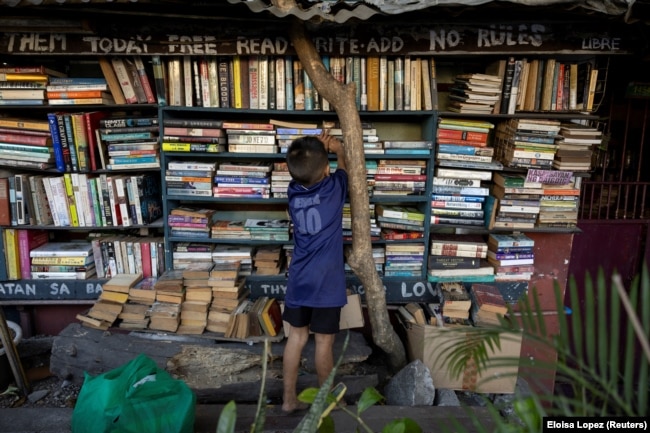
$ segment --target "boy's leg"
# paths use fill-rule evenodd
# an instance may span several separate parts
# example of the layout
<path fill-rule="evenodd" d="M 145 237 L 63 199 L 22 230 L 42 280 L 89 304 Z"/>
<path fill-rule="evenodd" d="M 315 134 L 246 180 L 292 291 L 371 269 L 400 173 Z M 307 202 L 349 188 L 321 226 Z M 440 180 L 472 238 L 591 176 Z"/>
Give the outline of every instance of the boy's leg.
<path fill-rule="evenodd" d="M 288 338 L 287 339 L 283 355 L 283 399 L 282 410 L 286 412 L 292 412 L 299 406 L 297 398 L 297 379 L 302 355 L 302 351 L 309 337 L 309 330 L 308 326 L 300 327 L 295 327 L 291 326 Z"/>
<path fill-rule="evenodd" d="M 319 386 L 321 386 L 325 381 L 333 368 L 333 344 L 335 340 L 336 334 L 327 334 L 315 333 L 315 366 L 317 374 Z"/>

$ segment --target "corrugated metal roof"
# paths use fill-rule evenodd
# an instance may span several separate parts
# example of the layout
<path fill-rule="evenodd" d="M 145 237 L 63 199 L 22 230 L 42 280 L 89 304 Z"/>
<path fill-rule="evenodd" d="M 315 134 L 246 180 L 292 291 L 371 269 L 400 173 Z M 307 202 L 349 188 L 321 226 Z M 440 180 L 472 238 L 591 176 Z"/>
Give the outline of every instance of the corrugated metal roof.
<path fill-rule="evenodd" d="M 324 20 L 342 23 L 352 18 L 365 20 L 376 14 L 396 15 L 436 7 L 475 7 L 495 2 L 492 0 L 358 0 L 354 1 L 344 0 L 331 0 L 319 1 L 313 0 L 279 1 L 277 7 L 272 0 L 227 0 L 231 3 L 244 3 L 254 12 L 268 12 L 280 17 L 292 15 L 306 21 L 317 17 Z M 587 11 L 599 12 L 609 15 L 623 15 L 627 13 L 636 0 L 501 0 L 501 3 L 510 3 L 514 5 L 533 6 L 545 6 L 556 5 L 583 8 Z"/>
<path fill-rule="evenodd" d="M 192 9 L 221 11 L 229 8 L 241 11 L 244 4 L 252 12 L 272 15 L 278 17 L 295 16 L 305 21 L 316 20 L 341 23 L 354 19 L 359 20 L 366 20 L 376 15 L 390 16 L 427 10 L 427 14 L 443 10 L 465 10 L 488 5 L 502 11 L 518 8 L 530 12 L 529 8 L 553 7 L 567 12 L 622 17 L 626 21 L 631 20 L 645 20 L 649 18 L 642 15 L 632 19 L 633 6 L 641 3 L 647 8 L 650 0 L 294 0 L 214 0 L 189 1 L 172 0 L 0 0 L 0 5 L 15 7 L 54 6 L 60 5 L 105 6 L 120 6 L 127 12 L 129 5 L 137 4 L 140 9 L 153 6 L 177 7 L 191 14 Z"/>

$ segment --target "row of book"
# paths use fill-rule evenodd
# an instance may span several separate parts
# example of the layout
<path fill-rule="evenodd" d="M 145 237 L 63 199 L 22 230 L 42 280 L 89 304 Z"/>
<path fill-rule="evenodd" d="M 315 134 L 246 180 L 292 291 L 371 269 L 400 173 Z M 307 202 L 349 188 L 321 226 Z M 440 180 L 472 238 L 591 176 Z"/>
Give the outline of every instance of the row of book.
<path fill-rule="evenodd" d="M 595 96 L 597 89 L 599 71 L 591 60 L 579 62 L 567 62 L 552 58 L 518 58 L 511 56 L 506 59 L 502 59 L 489 65 L 486 72 L 503 78 L 501 97 L 495 109 L 494 114 L 512 114 L 523 111 L 549 111 L 558 112 L 566 111 L 589 112 L 594 109 Z"/>
<path fill-rule="evenodd" d="M 159 104 L 177 106 L 214 107 L 227 108 L 311 111 L 315 110 L 332 111 L 330 104 L 317 91 L 298 58 L 294 56 L 237 55 L 233 56 L 190 56 L 165 58 L 158 56 L 152 56 L 152 62 Z M 342 83 L 356 83 L 357 95 L 357 109 L 365 111 L 407 110 L 437 110 L 437 87 L 435 63 L 432 57 L 408 56 L 353 56 L 341 57 L 324 55 L 321 60 L 336 80 Z"/>
<path fill-rule="evenodd" d="M 157 116 L 145 116 L 120 117 L 112 116 L 108 111 L 93 111 L 77 112 L 51 112 L 46 114 L 46 119 L 40 120 L 25 118 L 0 118 L 0 164 L 20 168 L 46 169 L 55 168 L 60 172 L 79 172 L 86 173 L 101 169 L 115 170 L 128 169 L 159 168 L 159 132 Z"/>
<path fill-rule="evenodd" d="M 499 325 L 501 320 L 507 317 L 508 311 L 508 306 L 503 296 L 497 286 L 485 283 L 464 283 L 460 280 L 437 283 L 435 288 L 440 302 L 419 304 L 413 302 L 399 306 L 397 312 L 399 320 L 406 325 L 411 324 L 428 325 L 440 327 L 467 326 L 490 326 Z"/>
<path fill-rule="evenodd" d="M 58 106 L 81 105 L 147 104 L 155 104 L 157 100 L 150 75 L 141 56 L 130 56 L 120 57 L 116 56 L 111 58 L 102 57 L 98 59 L 102 76 L 91 77 L 69 76 L 65 72 L 42 66 L 5 66 L 0 69 L 3 78 L 0 82 L 0 105 L 54 105 Z"/>
<path fill-rule="evenodd" d="M 61 227 L 124 227 L 150 224 L 162 217 L 162 200 L 160 192 L 160 179 L 157 174 L 149 173 L 128 175 L 124 174 L 106 174 L 66 173 L 61 176 L 53 176 L 37 174 L 18 174 L 0 178 L 0 225 L 10 226 L 33 225 L 53 225 Z"/>

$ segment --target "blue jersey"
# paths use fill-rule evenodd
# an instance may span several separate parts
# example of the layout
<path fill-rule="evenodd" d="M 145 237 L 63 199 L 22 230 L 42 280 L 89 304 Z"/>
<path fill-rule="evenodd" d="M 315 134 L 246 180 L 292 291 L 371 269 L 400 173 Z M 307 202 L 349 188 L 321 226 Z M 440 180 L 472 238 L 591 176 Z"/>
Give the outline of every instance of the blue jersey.
<path fill-rule="evenodd" d="M 347 192 L 347 172 L 339 169 L 318 183 L 307 188 L 291 180 L 288 190 L 289 212 L 293 225 L 294 248 L 290 263 L 285 300 L 286 305 L 290 307 L 306 306 L 311 307 L 340 307 L 347 303 L 344 263 L 342 224 L 342 211 Z"/>

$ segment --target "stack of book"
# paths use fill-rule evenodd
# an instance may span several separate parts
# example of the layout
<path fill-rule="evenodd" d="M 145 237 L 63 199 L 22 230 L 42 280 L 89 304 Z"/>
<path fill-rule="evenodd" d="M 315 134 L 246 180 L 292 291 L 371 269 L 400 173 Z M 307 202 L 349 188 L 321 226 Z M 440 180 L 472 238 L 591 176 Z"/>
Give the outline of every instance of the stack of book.
<path fill-rule="evenodd" d="M 448 107 L 449 111 L 461 113 L 484 114 L 491 114 L 496 103 L 499 99 L 502 87 L 502 78 L 498 76 L 479 73 L 474 73 L 470 74 L 461 74 L 456 76 L 453 84 L 450 90 Z"/>
<path fill-rule="evenodd" d="M 196 208 L 185 206 L 180 206 L 171 210 L 167 218 L 167 221 L 170 228 L 170 234 L 173 236 L 178 236 L 196 238 L 209 238 L 216 212 L 214 209 Z"/>
<path fill-rule="evenodd" d="M 0 69 L 0 105 L 44 105 L 46 97 L 46 87 L 50 79 L 56 77 L 66 77 L 65 73 L 43 66 L 3 66 Z"/>
<path fill-rule="evenodd" d="M 284 268 L 283 248 L 279 245 L 270 245 L 268 246 L 260 246 L 255 249 L 252 260 L 253 260 L 254 273 L 258 275 L 279 275 Z"/>
<path fill-rule="evenodd" d="M 523 229 L 535 227 L 540 210 L 540 201 L 544 191 L 540 182 L 527 181 L 524 175 L 516 174 L 494 173 L 494 182 L 491 186 L 489 228 L 500 228 Z"/>
<path fill-rule="evenodd" d="M 577 226 L 580 195 L 580 187 L 576 185 L 574 177 L 571 182 L 564 184 L 543 184 L 543 194 L 540 199 L 540 210 L 537 222 L 537 227 L 573 228 Z"/>
<path fill-rule="evenodd" d="M 495 135 L 495 143 L 496 157 L 505 167 L 520 168 L 548 169 L 552 168 L 557 146 L 555 140 L 560 130 L 560 121 L 552 119 L 511 119 L 498 125 Z"/>
<path fill-rule="evenodd" d="M 149 311 L 154 303 L 156 295 L 155 284 L 157 277 L 145 277 L 129 289 L 128 301 L 123 306 L 122 311 L 118 317 L 120 320 L 119 327 L 130 329 L 146 329 L 149 324 Z"/>
<path fill-rule="evenodd" d="M 259 124 L 242 125 L 247 127 L 226 129 L 227 139 L 227 151 L 233 153 L 278 153 L 278 146 L 276 142 L 276 132 L 272 124 L 265 123 Z"/>
<path fill-rule="evenodd" d="M 391 204 L 385 204 L 381 203 L 375 205 L 375 210 L 377 222 L 382 231 L 387 230 L 399 230 L 406 233 L 414 233 L 418 234 L 424 232 L 424 221 L 425 217 L 424 212 L 414 206 L 410 206 Z"/>
<path fill-rule="evenodd" d="M 250 232 L 250 238 L 253 240 L 264 240 L 285 241 L 289 241 L 289 234 L 290 220 L 286 219 L 263 219 L 247 218 L 243 227 Z"/>
<path fill-rule="evenodd" d="M 108 90 L 108 86 L 105 78 L 85 77 L 51 77 L 46 88 L 46 95 L 49 105 L 108 105 L 115 104 L 115 100 L 112 95 Z"/>
<path fill-rule="evenodd" d="M 451 169 L 439 167 L 433 179 L 431 207 L 431 224 L 442 225 L 452 225 L 485 226 L 484 220 L 485 212 L 484 205 L 490 192 L 488 187 L 484 186 L 484 182 L 492 177 L 492 172 L 483 170 L 473 170 Z"/>
<path fill-rule="evenodd" d="M 292 127 L 276 126 L 274 144 L 276 144 L 280 153 L 285 154 L 287 153 L 289 147 L 294 140 L 309 135 L 320 135 L 323 129 L 316 126 L 316 124 L 302 124 L 304 125 Z"/>
<path fill-rule="evenodd" d="M 125 169 L 160 168 L 159 147 L 159 130 L 157 118 L 149 116 L 135 116 L 133 117 L 103 118 L 99 122 L 98 134 L 100 150 L 99 154 L 103 167 L 110 170 Z"/>
<path fill-rule="evenodd" d="M 387 160 L 383 159 L 378 161 L 376 172 L 373 185 L 373 196 L 384 196 L 388 195 L 392 196 L 421 195 L 426 189 L 426 173 L 427 161 L 421 160 Z"/>
<path fill-rule="evenodd" d="M 239 275 L 251 275 L 252 271 L 252 255 L 253 247 L 249 245 L 216 244 L 212 252 L 212 261 L 217 265 L 222 265 L 226 264 L 239 263 Z"/>
<path fill-rule="evenodd" d="M 245 228 L 245 219 L 231 220 L 222 219 L 214 221 L 211 227 L 211 238 L 218 239 L 251 239 L 251 232 Z"/>
<path fill-rule="evenodd" d="M 428 258 L 428 280 L 432 282 L 466 281 L 477 282 L 489 282 L 494 280 L 494 272 L 492 268 L 485 260 L 487 256 L 487 244 L 481 235 L 465 235 L 461 236 L 444 233 L 433 233 L 431 237 L 430 254 Z"/>
<path fill-rule="evenodd" d="M 495 281 L 509 281 L 530 280 L 534 271 L 534 240 L 521 233 L 505 234 L 491 233 L 488 238 L 488 247 L 487 260 L 493 266 L 495 274 Z"/>
<path fill-rule="evenodd" d="M 173 245 L 172 258 L 173 268 L 181 270 L 194 266 L 198 263 L 205 265 L 210 265 L 212 262 L 212 252 L 214 248 L 213 244 L 197 242 L 178 242 Z"/>
<path fill-rule="evenodd" d="M 557 149 L 553 163 L 553 168 L 561 170 L 578 171 L 590 171 L 592 167 L 592 159 L 593 149 L 598 148 L 602 141 L 602 132 L 596 128 L 577 124 L 563 123 L 560 128 L 559 134 L 556 138 Z"/>
<path fill-rule="evenodd" d="M 287 198 L 287 191 L 291 178 L 286 161 L 274 162 L 272 168 L 270 180 L 271 190 L 271 196 L 274 198 Z M 259 178 L 266 182 L 270 182 L 268 178 Z"/>
<path fill-rule="evenodd" d="M 154 287 L 156 294 L 156 299 L 149 311 L 149 316 L 150 320 L 149 327 L 151 329 L 172 332 L 176 332 L 180 323 L 180 310 L 184 297 L 184 287 L 183 283 L 182 270 L 167 270 L 154 282 Z"/>
<path fill-rule="evenodd" d="M 488 326 L 499 325 L 499 317 L 503 317 L 507 312 L 507 306 L 503 297 L 498 287 L 490 284 L 474 283 L 470 289 L 470 295 L 472 302 L 470 316 L 475 326 Z"/>
<path fill-rule="evenodd" d="M 197 262 L 183 269 L 183 283 L 185 290 L 185 297 L 181 305 L 180 323 L 177 333 L 182 334 L 202 334 L 207 326 L 208 309 L 212 301 L 212 288 L 209 286 L 208 281 L 213 265 L 211 261 L 207 263 L 203 262 Z"/>
<path fill-rule="evenodd" d="M 31 261 L 31 266 L 49 266 L 48 271 L 31 271 L 31 278 L 36 279 L 85 279 L 92 278 L 96 275 L 95 262 L 91 243 L 87 241 L 71 241 L 69 242 L 49 242 L 32 249 L 29 253 Z M 77 270 L 70 271 L 68 266 L 74 266 L 83 270 L 75 271 Z"/>
<path fill-rule="evenodd" d="M 351 212 L 350 203 L 345 203 L 343 207 L 342 225 L 343 229 L 343 239 L 347 241 L 352 241 L 352 217 Z M 370 232 L 371 240 L 375 241 L 380 239 L 380 233 L 381 229 L 378 224 L 377 219 L 375 215 L 375 211 L 376 205 L 373 203 L 369 203 L 369 212 L 368 216 L 370 223 Z"/>
<path fill-rule="evenodd" d="M 236 198 L 269 198 L 271 193 L 270 180 L 272 164 L 260 161 L 232 161 L 220 163 L 216 171 L 215 182 L 213 189 L 213 196 L 225 198 L 229 197 Z"/>
<path fill-rule="evenodd" d="M 84 325 L 99 329 L 106 330 L 116 322 L 123 309 L 128 299 L 130 289 L 142 279 L 142 274 L 122 274 L 110 279 L 102 285 L 102 291 L 98 299 L 95 303 L 85 315 L 81 314 L 76 316 Z M 100 323 L 93 322 L 93 319 Z"/>
<path fill-rule="evenodd" d="M 48 122 L 44 121 L 16 118 L 1 118 L 0 123 L 0 165 L 15 167 L 42 169 L 54 168 L 55 164 L 54 148 Z"/>
<path fill-rule="evenodd" d="M 494 154 L 494 149 L 490 144 L 490 132 L 494 128 L 494 124 L 490 122 L 470 119 L 457 119 L 441 118 L 438 125 L 436 139 L 437 160 L 479 162 L 490 163 Z"/>
<path fill-rule="evenodd" d="M 180 323 L 180 315 L 181 303 L 160 302 L 156 301 L 149 310 L 148 315 L 150 319 L 149 324 L 149 329 L 170 332 L 176 332 Z"/>
<path fill-rule="evenodd" d="M 422 266 L 424 261 L 425 245 L 421 243 L 387 243 L 385 249 L 385 258 L 384 275 L 387 277 L 397 276 L 402 277 L 417 277 L 421 275 L 422 271 Z"/>
<path fill-rule="evenodd" d="M 213 178 L 215 171 L 215 163 L 194 163 L 170 162 L 165 173 L 165 177 L 168 195 L 177 195 L 181 196 L 186 195 L 193 196 L 208 197 L 212 197 Z"/>
<path fill-rule="evenodd" d="M 163 126 L 162 149 L 168 152 L 206 152 L 210 153 L 225 152 L 227 140 L 225 130 L 221 127 L 222 123 L 219 121 L 215 121 L 195 119 L 165 119 Z"/>
<path fill-rule="evenodd" d="M 472 303 L 468 291 L 463 283 L 459 281 L 452 281 L 448 282 L 442 282 L 437 284 L 437 288 L 441 298 L 440 309 L 441 314 L 444 325 L 470 325 L 470 312 Z"/>
<path fill-rule="evenodd" d="M 210 332 L 223 333 L 226 331 L 230 318 L 231 314 L 244 299 L 248 295 L 249 291 L 245 286 L 245 279 L 239 275 L 240 266 L 238 261 L 229 263 L 216 264 L 211 271 L 208 283 L 212 289 L 212 301 L 209 308 L 206 330 Z"/>

